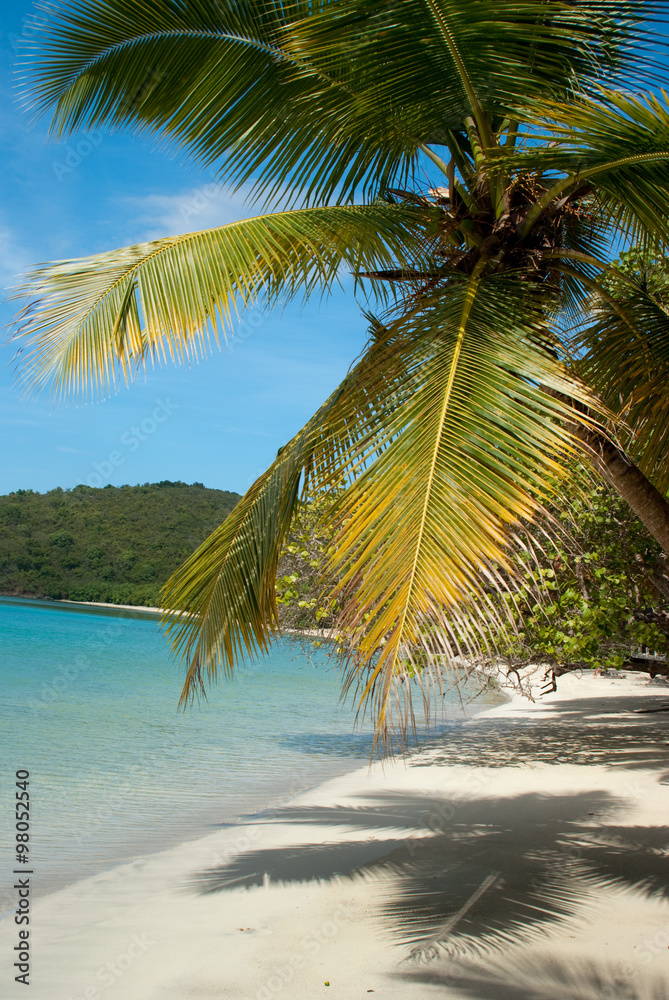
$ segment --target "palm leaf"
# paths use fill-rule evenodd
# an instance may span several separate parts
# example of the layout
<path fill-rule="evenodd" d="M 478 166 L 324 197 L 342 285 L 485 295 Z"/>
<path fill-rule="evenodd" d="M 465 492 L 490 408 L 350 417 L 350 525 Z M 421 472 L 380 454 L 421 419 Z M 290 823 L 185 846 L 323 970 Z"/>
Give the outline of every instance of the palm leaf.
<path fill-rule="evenodd" d="M 510 593 L 511 550 L 516 527 L 541 512 L 541 502 L 565 473 L 558 457 L 576 447 L 564 424 L 585 419 L 549 391 L 592 403 L 582 386 L 565 373 L 548 350 L 549 338 L 538 312 L 522 283 L 456 276 L 450 298 L 393 324 L 377 326 L 375 338 L 360 361 L 311 421 L 279 454 L 273 466 L 254 485 L 229 518 L 174 575 L 164 590 L 163 603 L 182 614 L 167 619 L 174 649 L 189 662 L 183 700 L 223 670 L 228 673 L 244 651 L 264 651 L 278 629 L 273 584 L 280 547 L 295 511 L 301 476 L 303 492 L 311 495 L 350 483 L 333 513 L 341 527 L 329 571 L 346 601 L 342 621 L 354 658 L 348 683 L 359 683 L 363 701 L 369 697 L 381 735 L 404 730 L 406 689 L 399 678 L 415 671 L 426 693 L 460 653 L 482 650 L 494 629 L 510 626 L 503 602 L 492 600 L 491 591 Z M 506 316 L 506 337 L 500 338 L 498 315 Z"/>
<path fill-rule="evenodd" d="M 593 316 L 580 326 L 574 341 L 574 352 L 581 357 L 578 362 L 579 371 L 597 391 L 606 404 L 623 418 L 628 429 L 625 439 L 626 449 L 639 467 L 664 494 L 669 487 L 669 312 L 655 297 L 629 279 L 621 300 L 600 298 Z"/>
<path fill-rule="evenodd" d="M 229 676 L 234 666 L 243 656 L 266 652 L 273 636 L 278 630 L 274 584 L 281 547 L 295 511 L 304 456 L 299 438 L 282 453 L 272 467 L 257 480 L 227 518 L 166 583 L 162 592 L 163 603 L 170 609 L 179 609 L 180 614 L 166 613 L 164 622 L 175 652 L 186 660 L 187 670 L 181 701 L 184 705 L 197 692 L 206 693 L 205 677 L 208 682 L 216 681 L 220 669 Z"/>
<path fill-rule="evenodd" d="M 384 337 L 378 337 L 305 427 L 279 453 L 274 463 L 253 485 L 224 522 L 169 579 L 162 592 L 163 605 L 171 610 L 163 619 L 174 650 L 186 660 L 187 670 L 181 702 L 186 702 L 198 691 L 205 691 L 205 679 L 215 680 L 220 670 L 229 675 L 242 654 L 265 652 L 278 629 L 274 583 L 281 545 L 296 511 L 300 482 L 304 494 L 342 483 L 360 440 L 378 410 L 378 395 L 389 390 L 383 363 L 397 348 Z"/>
<path fill-rule="evenodd" d="M 473 276 L 449 286 L 451 291 L 425 313 L 397 323 L 407 349 L 395 371 L 388 359 L 384 366 L 388 390 L 378 394 L 372 422 L 357 448 L 351 470 L 357 478 L 338 504 L 339 531 L 330 570 L 342 579 L 336 589 L 345 603 L 339 626 L 349 638 L 352 661 L 348 682 L 373 699 L 374 716 L 381 727 L 404 726 L 407 718 L 392 719 L 393 702 L 403 703 L 407 674 L 415 674 L 427 693 L 458 655 L 475 655 L 495 647 L 490 635 L 509 626 L 503 601 L 492 600 L 491 593 L 511 593 L 513 534 L 522 521 L 536 518 L 543 500 L 567 473 L 560 458 L 578 448 L 565 426 L 586 420 L 554 394 L 595 405 L 579 381 L 566 373 L 555 359 L 547 329 L 521 282 Z"/>
<path fill-rule="evenodd" d="M 627 240 L 656 242 L 669 239 L 669 110 L 652 94 L 637 98 L 601 89 L 597 100 L 581 100 L 566 104 L 538 105 L 526 145 L 507 154 L 503 148 L 497 155 L 508 169 L 562 174 L 526 218 L 524 231 L 528 232 L 544 210 L 560 197 L 578 189 L 590 190 L 597 196 L 600 219 Z"/>
<path fill-rule="evenodd" d="M 17 292 L 35 299 L 24 312 L 17 339 L 23 353 L 22 378 L 30 388 L 39 388 L 51 381 L 60 394 L 83 389 L 105 394 L 121 374 L 128 380 L 138 365 L 167 358 L 180 362 L 208 351 L 219 331 L 231 330 L 238 306 L 262 299 L 269 302 L 325 290 L 336 281 L 339 269 L 347 265 L 352 272 L 375 270 L 416 260 L 422 238 L 431 222 L 431 213 L 408 206 L 379 204 L 359 207 L 344 206 L 288 212 L 241 221 L 220 228 L 158 240 L 86 258 L 37 267 Z"/>
<path fill-rule="evenodd" d="M 479 0 L 475 6 L 458 0 L 405 0 L 399 5 L 376 0 L 322 0 L 318 3 L 204 1 L 182 5 L 163 0 L 148 5 L 127 0 L 80 0 L 60 5 L 37 34 L 25 68 L 30 102 L 38 111 L 55 106 L 54 130 L 59 136 L 77 128 L 131 125 L 165 136 L 237 182 L 254 179 L 260 194 L 290 189 L 297 195 L 320 200 L 399 182 L 413 170 L 419 142 L 448 143 L 447 130 L 461 128 L 464 117 L 473 112 L 483 133 L 488 132 L 483 114 L 504 117 L 530 98 L 557 99 L 607 80 L 614 74 L 636 80 L 648 72 L 647 19 L 666 4 L 603 0 L 576 4 L 554 0 Z"/>

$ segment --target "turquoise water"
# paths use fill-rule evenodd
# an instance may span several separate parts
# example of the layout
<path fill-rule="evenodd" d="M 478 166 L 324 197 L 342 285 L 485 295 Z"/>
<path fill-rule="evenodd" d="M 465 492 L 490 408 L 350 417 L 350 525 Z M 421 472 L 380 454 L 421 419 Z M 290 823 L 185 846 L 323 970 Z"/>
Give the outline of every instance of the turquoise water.
<path fill-rule="evenodd" d="M 282 640 L 268 657 L 242 665 L 233 679 L 213 688 L 207 700 L 183 713 L 176 708 L 182 684 L 182 670 L 170 655 L 155 616 L 0 597 L 0 759 L 3 771 L 0 792 L 0 863 L 4 872 L 16 867 L 11 853 L 15 771 L 29 769 L 32 816 L 30 857 L 36 891 L 42 894 L 111 866 L 204 833 L 241 815 L 274 805 L 301 790 L 368 762 L 371 745 L 370 728 L 354 731 L 351 707 L 338 705 L 340 687 L 337 672 L 323 649 L 316 649 L 307 641 Z"/>

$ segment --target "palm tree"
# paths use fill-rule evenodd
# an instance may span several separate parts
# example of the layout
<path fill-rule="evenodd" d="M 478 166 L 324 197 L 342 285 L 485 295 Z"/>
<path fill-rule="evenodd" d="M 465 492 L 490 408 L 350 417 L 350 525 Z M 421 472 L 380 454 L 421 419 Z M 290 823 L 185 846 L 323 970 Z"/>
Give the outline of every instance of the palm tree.
<path fill-rule="evenodd" d="M 349 655 L 345 686 L 356 685 L 361 704 L 372 706 L 380 733 L 411 716 L 411 675 L 426 697 L 458 655 L 484 650 L 507 626 L 520 526 L 537 518 L 546 500 L 567 487 L 570 463 L 590 460 L 627 498 L 659 543 L 669 552 L 669 507 L 664 494 L 667 448 L 637 447 L 632 426 L 627 455 L 616 437 L 616 413 L 630 413 L 629 400 L 607 387 L 605 406 L 597 391 L 623 358 L 633 357 L 635 390 L 649 373 L 667 369 L 667 340 L 619 304 L 616 345 L 608 344 L 606 324 L 587 352 L 573 348 L 574 327 L 602 301 L 615 302 L 604 286 L 614 248 L 633 242 L 660 254 L 669 237 L 669 110 L 652 91 L 663 63 L 657 24 L 669 5 L 651 0 L 319 0 L 151 0 L 68 0 L 51 13 L 29 57 L 28 87 L 34 110 L 53 110 L 52 132 L 59 137 L 81 127 L 123 127 L 166 137 L 237 186 L 251 183 L 256 200 L 282 198 L 288 209 L 226 226 L 35 268 L 22 290 L 33 298 L 17 333 L 28 349 L 22 373 L 30 386 L 102 392 L 149 361 L 198 356 L 232 323 L 238 305 L 320 295 L 347 268 L 368 296 L 370 338 L 367 349 L 329 399 L 285 447 L 225 521 L 167 583 L 165 605 L 186 612 L 167 626 L 175 647 L 188 661 L 184 700 L 248 653 L 266 649 L 277 629 L 274 581 L 280 549 L 300 500 L 336 490 L 336 539 L 325 570 L 342 609 L 339 622 Z"/>

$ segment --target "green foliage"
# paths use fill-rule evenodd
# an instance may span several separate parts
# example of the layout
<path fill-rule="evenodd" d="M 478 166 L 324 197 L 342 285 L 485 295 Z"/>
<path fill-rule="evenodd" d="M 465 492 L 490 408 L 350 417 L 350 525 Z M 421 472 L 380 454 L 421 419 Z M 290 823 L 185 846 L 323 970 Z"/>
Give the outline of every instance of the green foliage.
<path fill-rule="evenodd" d="M 541 548 L 533 538 L 538 530 L 527 534 L 515 560 L 523 585 L 507 598 L 518 632 L 498 650 L 515 662 L 541 659 L 559 666 L 621 666 L 632 651 L 644 646 L 660 652 L 666 649 L 668 637 L 653 624 L 634 620 L 634 613 L 664 600 L 662 588 L 669 588 L 668 561 L 642 524 L 613 488 L 586 475 L 574 473 L 581 490 L 549 508 L 548 513 L 553 522 Z M 329 556 L 335 532 L 332 521 L 336 501 L 328 498 L 301 505 L 281 556 L 276 584 L 280 624 L 300 629 L 336 626 L 338 604 L 327 597 L 322 586 L 323 568 Z M 500 638 L 491 636 L 491 645 Z"/>
<path fill-rule="evenodd" d="M 614 263 L 615 271 L 603 276 L 601 283 L 603 289 L 618 300 L 627 301 L 633 296 L 630 282 L 654 298 L 663 306 L 669 305 L 669 263 L 664 255 L 646 250 L 639 246 L 635 246 L 622 252 Z M 614 272 L 619 272 L 620 276 Z"/>
<path fill-rule="evenodd" d="M 601 399 L 625 420 L 617 429 L 619 439 L 630 458 L 664 495 L 669 493 L 669 316 L 669 265 L 665 256 L 648 247 L 634 246 L 620 256 L 602 275 L 600 292 L 593 292 L 592 309 L 582 313 L 572 347 L 580 370 L 585 380 L 596 386 Z"/>
<path fill-rule="evenodd" d="M 632 650 L 645 646 L 658 651 L 666 649 L 667 637 L 655 625 L 633 620 L 634 613 L 657 603 L 669 581 L 665 575 L 666 557 L 628 506 L 611 487 L 580 475 L 581 492 L 571 496 L 550 511 L 560 526 L 543 550 L 533 546 L 533 552 L 525 550 L 518 559 L 525 567 L 524 584 L 516 596 L 518 636 L 505 651 L 515 660 L 544 659 L 557 665 L 621 666 Z"/>
<path fill-rule="evenodd" d="M 232 332 L 238 307 L 265 296 L 271 304 L 280 296 L 305 296 L 334 285 L 343 264 L 354 273 L 415 262 L 432 216 L 411 206 L 379 203 L 365 206 L 330 206 L 248 219 L 224 227 L 136 245 L 119 266 L 118 253 L 92 257 L 72 270 L 49 265 L 35 273 L 29 287 L 42 287 L 53 280 L 54 295 L 44 298 L 44 324 L 35 317 L 33 345 L 36 353 L 25 373 L 31 386 L 47 385 L 56 369 L 60 372 L 53 386 L 60 395 L 79 390 L 104 395 L 116 385 L 120 376 L 127 381 L 134 375 L 137 356 L 169 354 L 180 362 L 208 354 L 220 330 Z M 66 294 L 78 300 L 79 318 L 75 339 L 63 348 L 71 333 L 71 320 L 54 304 Z M 119 371 L 119 336 L 100 336 L 100 328 L 115 329 L 118 321 L 124 328 Z M 166 272 L 179 276 L 176 282 L 166 280 Z M 96 369 L 104 354 L 103 370 Z"/>
<path fill-rule="evenodd" d="M 238 494 L 177 482 L 164 481 L 160 483 L 97 489 L 81 485 L 68 492 L 59 488 L 43 494 L 23 489 L 0 498 L 0 593 L 39 596 L 61 599 L 158 606 L 160 588 L 172 571 L 195 549 L 232 509 L 239 498 Z"/>
<path fill-rule="evenodd" d="M 338 601 L 327 596 L 322 585 L 323 565 L 333 539 L 334 531 L 327 516 L 333 507 L 335 497 L 329 496 L 300 504 L 281 554 L 276 581 L 276 596 L 279 612 L 279 622 L 285 628 L 326 629 L 333 626 L 338 608 Z"/>

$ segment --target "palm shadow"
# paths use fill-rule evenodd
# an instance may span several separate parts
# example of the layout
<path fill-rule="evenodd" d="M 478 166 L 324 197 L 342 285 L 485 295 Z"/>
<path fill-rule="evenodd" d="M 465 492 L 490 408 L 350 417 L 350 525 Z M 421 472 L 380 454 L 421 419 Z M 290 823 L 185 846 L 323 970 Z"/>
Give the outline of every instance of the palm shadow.
<path fill-rule="evenodd" d="M 648 971 L 638 971 L 633 978 L 622 976 L 616 966 L 600 960 L 591 960 L 575 957 L 567 961 L 548 954 L 537 954 L 530 956 L 515 954 L 496 961 L 488 961 L 484 964 L 473 962 L 452 962 L 444 972 L 427 968 L 394 974 L 396 979 L 450 989 L 457 989 L 459 995 L 477 1000 L 584 1000 L 603 998 L 625 1000 L 669 1000 L 669 985 L 665 979 Z"/>
<path fill-rule="evenodd" d="M 607 826 L 607 816 L 625 803 L 605 791 L 595 790 L 569 795 L 522 794 L 510 797 L 485 797 L 450 803 L 418 795 L 399 793 L 375 795 L 356 807 L 290 807 L 279 811 L 266 821 L 319 830 L 320 842 L 303 843 L 244 852 L 223 865 L 195 874 L 188 888 L 204 894 L 274 882 L 295 883 L 339 878 L 366 879 L 380 916 L 396 943 L 408 948 L 408 957 L 425 962 L 439 955 L 461 958 L 500 952 L 511 942 L 536 940 L 552 924 L 573 917 L 586 899 L 603 886 L 633 887 L 647 894 L 669 896 L 669 875 L 657 862 L 669 844 L 669 828 Z"/>
<path fill-rule="evenodd" d="M 376 910 L 395 943 L 405 948 L 415 970 L 405 975 L 441 975 L 436 957 L 459 963 L 458 989 L 484 999 L 601 996 L 597 991 L 584 994 L 569 986 L 569 970 L 552 969 L 551 993 L 541 992 L 539 971 L 528 971 L 524 981 L 500 967 L 490 981 L 462 963 L 485 955 L 488 963 L 514 944 L 540 941 L 552 924 L 572 921 L 603 887 L 633 889 L 648 896 L 669 896 L 669 872 L 664 872 L 660 858 L 669 847 L 668 827 L 625 827 L 613 820 L 613 812 L 629 803 L 604 790 L 596 789 L 554 796 L 535 792 L 502 797 L 473 795 L 451 800 L 412 793 L 379 793 L 351 805 L 326 807 L 295 805 L 254 818 L 255 825 L 266 823 L 291 825 L 291 845 L 243 852 L 218 867 L 196 873 L 187 888 L 203 895 L 274 882 L 299 883 L 340 878 L 365 879 Z M 636 713 L 647 699 L 612 696 L 561 701 L 557 718 L 551 718 L 552 707 L 521 719 L 493 719 L 449 727 L 448 744 L 438 735 L 410 760 L 411 766 L 469 765 L 477 769 L 560 763 L 653 770 L 659 780 L 666 781 L 669 758 L 666 716 Z M 610 970 L 593 968 L 583 971 L 583 983 L 611 982 Z"/>
<path fill-rule="evenodd" d="M 431 766 L 435 764 L 470 764 L 474 766 L 495 768 L 539 763 L 589 765 L 595 764 L 611 768 L 625 767 L 631 769 L 669 767 L 669 720 L 666 715 L 638 714 L 638 709 L 657 706 L 657 699 L 650 695 L 648 700 L 621 696 L 564 700 L 559 702 L 559 718 L 532 714 L 520 720 L 508 719 L 477 720 L 473 725 L 462 725 L 449 734 L 448 747 L 439 739 L 426 742 L 422 749 L 432 752 L 425 755 L 423 764 L 419 761 L 412 762 L 414 766 Z"/>
<path fill-rule="evenodd" d="M 656 714 L 638 714 L 638 709 L 657 706 L 657 698 L 651 695 L 646 699 L 614 696 L 565 700 L 559 702 L 559 721 L 531 715 L 521 720 L 506 719 L 476 720 L 472 724 L 463 719 L 451 719 L 430 733 L 419 733 L 419 747 L 408 750 L 412 766 L 423 766 L 460 764 L 495 768 L 540 763 L 596 764 L 611 768 L 623 766 L 632 769 L 669 767 L 669 716 Z M 281 745 L 308 755 L 322 753 L 371 758 L 373 746 L 373 733 L 336 734 L 310 732 L 283 735 Z"/>

